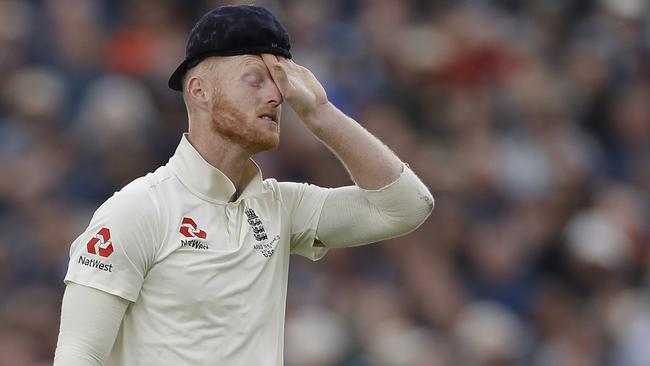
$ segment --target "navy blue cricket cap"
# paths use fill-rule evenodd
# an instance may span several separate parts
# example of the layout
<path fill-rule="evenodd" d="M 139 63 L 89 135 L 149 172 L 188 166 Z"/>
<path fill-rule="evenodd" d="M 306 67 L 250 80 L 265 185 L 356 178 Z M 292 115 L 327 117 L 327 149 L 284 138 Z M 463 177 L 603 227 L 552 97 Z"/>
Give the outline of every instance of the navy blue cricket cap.
<path fill-rule="evenodd" d="M 182 83 L 183 77 L 187 71 L 209 56 L 227 56 L 268 53 L 291 58 L 289 37 L 286 30 L 267 8 L 254 5 L 241 5 L 237 6 L 221 6 L 209 12 L 200 18 L 191 31 L 186 47 L 186 58 L 177 68 L 171 76 L 167 84 L 172 90 L 182 91 L 183 87 Z"/>

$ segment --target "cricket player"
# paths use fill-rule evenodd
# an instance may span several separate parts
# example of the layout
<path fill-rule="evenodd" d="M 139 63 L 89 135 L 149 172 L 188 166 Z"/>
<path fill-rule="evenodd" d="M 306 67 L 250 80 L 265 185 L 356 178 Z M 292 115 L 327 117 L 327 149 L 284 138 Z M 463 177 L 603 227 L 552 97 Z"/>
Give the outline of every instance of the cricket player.
<path fill-rule="evenodd" d="M 189 132 L 182 136 L 176 151 L 167 164 L 127 185 L 97 209 L 87 229 L 72 243 L 55 360 L 56 366 L 95 365 L 223 365 L 248 366 L 283 365 L 284 320 L 290 254 L 298 254 L 317 261 L 330 249 L 360 245 L 410 233 L 423 223 L 433 209 L 433 197 L 414 172 L 385 145 L 329 102 L 325 90 L 309 70 L 291 61 L 290 44 L 286 30 L 266 8 L 248 5 L 219 7 L 203 16 L 191 31 L 184 60 L 170 78 L 169 87 L 182 92 L 189 118 Z M 307 184 L 263 179 L 259 168 L 251 158 L 254 154 L 275 148 L 279 144 L 281 107 L 286 101 L 314 136 L 334 152 L 351 176 L 356 185 L 327 189 Z"/>

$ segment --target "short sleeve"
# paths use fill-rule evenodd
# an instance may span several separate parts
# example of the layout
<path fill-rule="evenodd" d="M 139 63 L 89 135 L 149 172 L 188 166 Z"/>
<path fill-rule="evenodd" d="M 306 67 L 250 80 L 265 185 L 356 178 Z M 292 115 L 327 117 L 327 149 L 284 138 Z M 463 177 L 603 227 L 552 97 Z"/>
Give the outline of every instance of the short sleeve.
<path fill-rule="evenodd" d="M 283 204 L 289 215 L 291 231 L 291 254 L 297 254 L 308 258 L 312 260 L 317 260 L 321 258 L 326 254 L 328 249 L 318 240 L 316 233 L 323 205 L 329 193 L 329 189 L 316 186 L 310 184 L 289 182 L 280 182 L 279 185 L 282 196 Z"/>
<path fill-rule="evenodd" d="M 88 227 L 71 245 L 69 266 L 64 283 L 72 282 L 101 290 L 133 302 L 137 300 L 146 272 L 154 261 L 156 250 L 156 243 L 160 243 L 159 212 L 149 192 L 137 190 L 117 193 L 102 205 L 94 214 Z"/>

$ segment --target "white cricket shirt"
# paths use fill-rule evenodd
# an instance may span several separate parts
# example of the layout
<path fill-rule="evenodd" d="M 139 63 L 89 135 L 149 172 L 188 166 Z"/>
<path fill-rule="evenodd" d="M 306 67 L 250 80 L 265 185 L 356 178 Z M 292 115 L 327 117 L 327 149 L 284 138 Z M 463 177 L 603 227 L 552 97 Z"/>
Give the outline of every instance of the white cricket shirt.
<path fill-rule="evenodd" d="M 86 231 L 73 242 L 70 252 L 71 257 L 65 281 L 92 287 L 119 296 L 132 302 L 126 312 L 107 365 L 209 365 L 244 366 L 283 365 L 284 318 L 290 253 L 295 253 L 317 260 L 325 254 L 326 248 L 314 244 L 317 224 L 328 190 L 308 184 L 278 182 L 273 179 L 263 180 L 258 167 L 250 162 L 257 173 L 235 202 L 228 203 L 236 188 L 225 175 L 205 161 L 184 136 L 175 153 L 166 165 L 128 185 L 105 202 L 95 213 Z"/>

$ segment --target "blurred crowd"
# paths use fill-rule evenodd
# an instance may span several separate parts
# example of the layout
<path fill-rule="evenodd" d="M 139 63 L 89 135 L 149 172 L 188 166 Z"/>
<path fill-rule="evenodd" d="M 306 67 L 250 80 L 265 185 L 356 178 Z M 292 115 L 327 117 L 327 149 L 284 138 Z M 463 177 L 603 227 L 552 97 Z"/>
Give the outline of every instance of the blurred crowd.
<path fill-rule="evenodd" d="M 323 83 L 331 100 L 396 151 L 418 173 L 436 197 L 436 208 L 428 221 L 413 234 L 379 244 L 332 251 L 318 263 L 292 257 L 289 288 L 285 348 L 287 366 L 650 366 L 650 202 L 650 3 L 645 0 L 477 0 L 473 1 L 377 0 L 288 0 L 258 2 L 270 8 L 290 31 L 294 60 L 310 68 Z M 181 96 L 166 87 L 168 75 L 183 58 L 186 38 L 197 17 L 223 2 L 166 0 L 0 0 L 0 357 L 0 366 L 48 365 L 53 357 L 70 242 L 84 229 L 97 206 L 125 184 L 167 162 L 188 124 Z M 265 176 L 335 187 L 352 183 L 332 154 L 307 132 L 287 107 L 284 111 L 280 149 L 257 157 Z"/>

